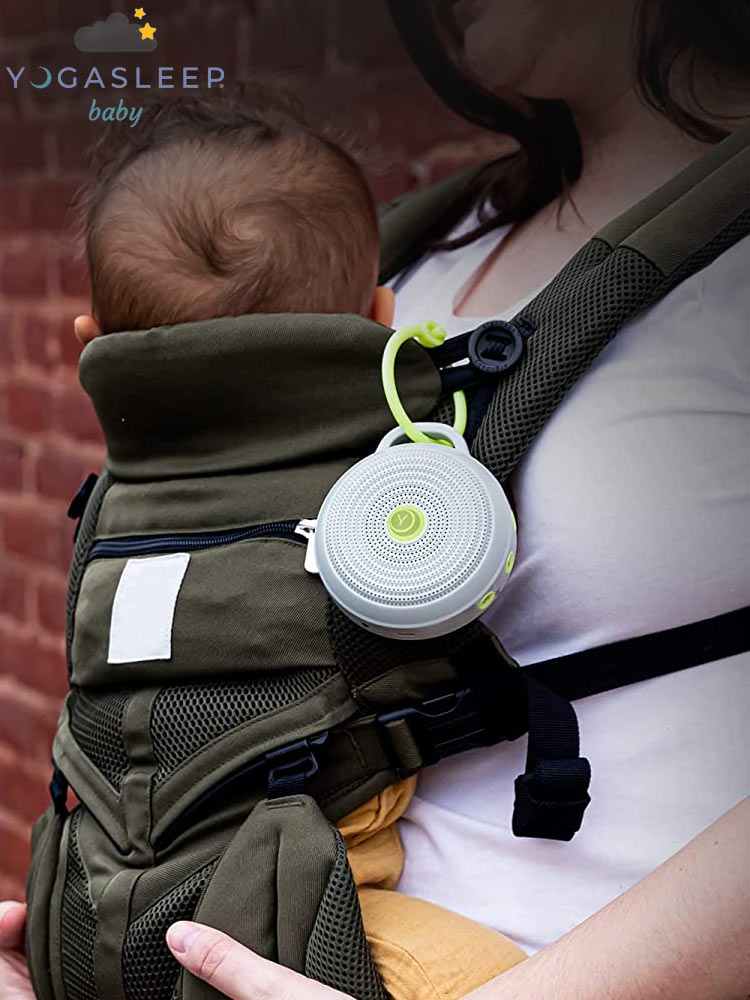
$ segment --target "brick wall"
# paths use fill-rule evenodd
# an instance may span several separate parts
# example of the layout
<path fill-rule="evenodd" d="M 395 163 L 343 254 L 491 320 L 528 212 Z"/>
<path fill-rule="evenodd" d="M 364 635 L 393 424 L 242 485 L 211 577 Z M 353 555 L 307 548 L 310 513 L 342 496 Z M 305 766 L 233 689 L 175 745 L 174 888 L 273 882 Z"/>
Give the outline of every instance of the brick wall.
<path fill-rule="evenodd" d="M 22 897 L 31 822 L 46 805 L 51 737 L 66 683 L 63 641 L 66 570 L 71 551 L 71 523 L 64 517 L 68 500 L 85 474 L 101 466 L 102 444 L 89 402 L 76 383 L 77 350 L 71 320 L 87 306 L 85 277 L 68 224 L 68 203 L 85 175 L 86 147 L 102 125 L 86 120 L 92 97 L 137 102 L 127 91 L 35 90 L 21 84 L 16 92 L 4 67 L 76 66 L 82 78 L 91 66 L 134 65 L 222 65 L 229 81 L 259 70 L 283 75 L 330 108 L 332 117 L 361 142 L 376 194 L 383 199 L 431 181 L 490 152 L 488 140 L 444 109 L 412 70 L 379 0 L 143 0 L 150 22 L 157 27 L 158 51 L 150 56 L 90 56 L 76 52 L 72 40 L 75 29 L 120 9 L 132 14 L 131 4 L 98 0 L 3 0 L 1 11 L 2 66 L 0 84 L 0 221 L 1 411 L 0 496 L 2 523 L 0 730 L 0 898 Z"/>

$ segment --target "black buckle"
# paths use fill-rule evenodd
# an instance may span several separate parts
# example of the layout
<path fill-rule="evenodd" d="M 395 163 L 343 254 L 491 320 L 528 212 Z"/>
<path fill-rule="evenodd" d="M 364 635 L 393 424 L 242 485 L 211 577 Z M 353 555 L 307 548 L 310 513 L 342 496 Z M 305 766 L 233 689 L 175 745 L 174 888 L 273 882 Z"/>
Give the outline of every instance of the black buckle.
<path fill-rule="evenodd" d="M 315 751 L 327 741 L 330 734 L 326 731 L 311 737 L 307 738 L 266 754 L 265 761 L 268 766 L 267 788 L 269 798 L 274 798 L 303 793 L 309 780 L 319 772 L 319 764 Z"/>
<path fill-rule="evenodd" d="M 468 688 L 428 700 L 418 705 L 388 713 L 378 717 L 378 721 L 386 732 L 400 721 L 407 721 L 410 735 L 416 744 L 422 759 L 421 766 L 431 765 L 449 756 L 494 742 L 478 710 L 475 695 L 472 689 Z M 396 762 L 398 772 L 407 772 L 413 769 L 404 766 L 400 758 Z M 389 748 L 398 759 L 398 754 L 393 739 L 389 737 Z"/>
<path fill-rule="evenodd" d="M 513 323 L 500 320 L 492 320 L 481 325 L 471 333 L 468 344 L 469 357 L 473 366 L 480 371 L 489 374 L 498 374 L 509 370 L 517 364 L 523 355 L 526 338 L 533 332 L 533 328 L 524 321 Z"/>
<path fill-rule="evenodd" d="M 67 800 L 69 787 L 69 783 L 53 758 L 52 760 L 53 772 L 49 787 L 50 793 L 54 808 L 56 814 L 63 817 L 67 815 Z"/>
<path fill-rule="evenodd" d="M 75 529 L 74 540 L 76 540 L 80 529 L 80 525 L 87 505 L 99 478 L 96 474 L 92 473 L 81 483 L 67 510 L 67 517 L 78 522 Z"/>
<path fill-rule="evenodd" d="M 98 476 L 92 472 L 81 484 L 71 501 L 67 511 L 67 515 L 70 519 L 77 520 L 81 518 L 84 512 L 89 499 L 98 480 Z"/>

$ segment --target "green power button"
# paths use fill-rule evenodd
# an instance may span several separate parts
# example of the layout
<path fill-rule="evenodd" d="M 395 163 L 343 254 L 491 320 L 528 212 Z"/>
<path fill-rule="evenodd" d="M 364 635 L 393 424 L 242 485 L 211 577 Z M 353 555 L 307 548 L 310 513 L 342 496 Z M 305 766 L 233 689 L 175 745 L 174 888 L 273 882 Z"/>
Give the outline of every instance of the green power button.
<path fill-rule="evenodd" d="M 388 533 L 394 540 L 401 542 L 411 542 L 417 540 L 424 532 L 426 525 L 426 518 L 424 512 L 418 507 L 411 505 L 404 505 L 396 508 L 389 514 L 386 525 Z"/>

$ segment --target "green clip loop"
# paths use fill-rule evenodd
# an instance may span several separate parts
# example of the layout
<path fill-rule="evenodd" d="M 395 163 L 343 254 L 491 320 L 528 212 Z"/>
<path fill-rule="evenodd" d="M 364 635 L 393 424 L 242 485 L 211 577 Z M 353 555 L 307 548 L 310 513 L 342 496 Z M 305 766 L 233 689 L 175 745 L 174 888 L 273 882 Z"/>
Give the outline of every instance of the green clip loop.
<path fill-rule="evenodd" d="M 450 441 L 431 437 L 419 430 L 411 420 L 403 406 L 396 386 L 395 367 L 398 351 L 408 340 L 415 339 L 425 348 L 434 348 L 439 346 L 445 341 L 447 334 L 444 328 L 435 322 L 428 322 L 423 324 L 407 326 L 395 331 L 388 341 L 383 354 L 381 371 L 384 391 L 388 405 L 397 423 L 412 442 L 419 443 L 439 444 L 453 447 Z M 462 436 L 465 432 L 467 423 L 467 406 L 465 392 L 459 391 L 453 394 L 454 409 L 455 415 L 453 429 Z"/>

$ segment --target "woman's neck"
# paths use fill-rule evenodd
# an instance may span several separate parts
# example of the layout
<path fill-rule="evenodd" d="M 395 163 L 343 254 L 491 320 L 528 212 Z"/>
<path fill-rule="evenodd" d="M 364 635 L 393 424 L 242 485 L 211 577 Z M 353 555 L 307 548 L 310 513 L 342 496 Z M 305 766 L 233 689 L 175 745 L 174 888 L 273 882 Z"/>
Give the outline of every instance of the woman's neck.
<path fill-rule="evenodd" d="M 645 105 L 632 89 L 597 107 L 572 108 L 581 139 L 584 167 L 580 178 L 573 187 L 570 199 L 563 200 L 560 223 L 565 225 L 570 215 L 577 215 L 591 231 L 595 231 L 660 186 L 704 153 L 709 145 L 687 136 L 672 123 Z"/>
<path fill-rule="evenodd" d="M 648 106 L 631 86 L 608 92 L 593 88 L 579 100 L 569 102 L 581 138 L 584 167 L 581 178 L 574 186 L 572 208 L 596 229 L 664 183 L 708 150 L 710 144 L 687 135 L 672 122 Z M 711 74 L 705 74 L 705 79 L 697 79 L 694 84 L 704 106 L 713 110 L 715 123 L 722 129 L 730 130 L 750 118 L 750 103 L 747 91 L 719 85 Z"/>
<path fill-rule="evenodd" d="M 594 97 L 579 101 L 568 98 L 581 137 L 584 165 L 580 179 L 563 196 L 539 210 L 534 217 L 515 227 L 485 262 L 454 311 L 465 318 L 500 314 L 549 281 L 598 230 L 669 180 L 705 152 L 709 145 L 687 136 L 672 123 L 645 105 L 632 88 L 606 94 L 589 88 Z M 742 107 L 736 104 L 730 109 L 713 104 L 719 112 L 742 117 Z"/>

